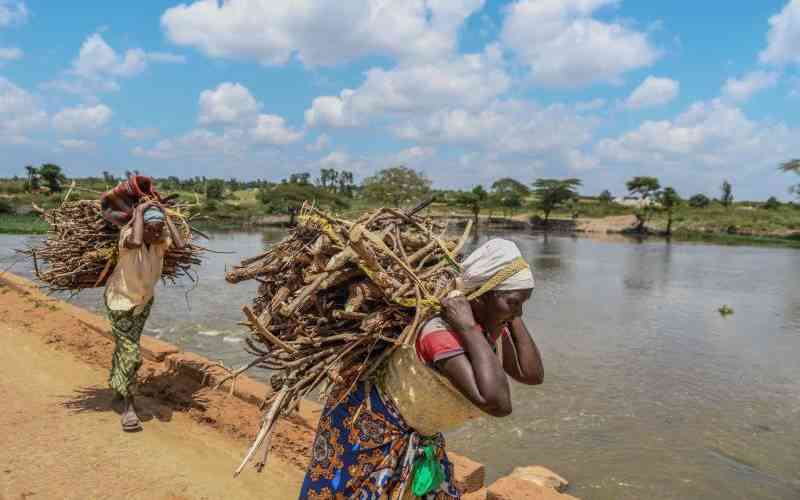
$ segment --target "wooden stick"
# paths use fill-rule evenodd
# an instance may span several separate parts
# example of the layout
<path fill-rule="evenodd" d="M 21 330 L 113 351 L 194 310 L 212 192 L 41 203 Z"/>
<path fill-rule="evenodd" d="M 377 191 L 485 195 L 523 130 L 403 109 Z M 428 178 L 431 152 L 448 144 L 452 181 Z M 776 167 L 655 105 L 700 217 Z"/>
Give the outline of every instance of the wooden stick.
<path fill-rule="evenodd" d="M 299 352 L 295 348 L 280 339 L 272 334 L 266 329 L 248 306 L 244 305 L 242 308 L 243 313 L 247 316 L 249 321 L 251 322 L 258 332 L 261 335 L 282 348 L 286 351 L 293 353 Z"/>

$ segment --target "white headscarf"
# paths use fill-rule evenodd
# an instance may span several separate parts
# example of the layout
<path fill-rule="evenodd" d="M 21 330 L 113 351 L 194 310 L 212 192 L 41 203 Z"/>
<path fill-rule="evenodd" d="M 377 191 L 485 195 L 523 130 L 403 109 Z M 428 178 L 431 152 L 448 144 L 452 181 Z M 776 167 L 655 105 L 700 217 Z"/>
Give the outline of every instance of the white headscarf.
<path fill-rule="evenodd" d="M 517 245 L 511 241 L 503 239 L 491 239 L 472 252 L 462 263 L 463 272 L 461 278 L 465 290 L 470 291 L 479 288 L 498 272 L 515 260 L 522 257 Z M 536 285 L 530 268 L 524 268 L 493 288 L 502 291 L 526 289 L 532 289 Z"/>

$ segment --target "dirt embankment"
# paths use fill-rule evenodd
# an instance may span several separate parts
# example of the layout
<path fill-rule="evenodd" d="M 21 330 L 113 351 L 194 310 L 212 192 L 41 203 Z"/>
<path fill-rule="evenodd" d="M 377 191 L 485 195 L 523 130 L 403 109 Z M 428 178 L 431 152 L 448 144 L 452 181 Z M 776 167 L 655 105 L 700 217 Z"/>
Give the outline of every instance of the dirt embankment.
<path fill-rule="evenodd" d="M 260 414 L 258 407 L 230 396 L 224 391 L 215 391 L 180 373 L 168 363 L 146 360 L 141 370 L 139 407 L 146 431 L 129 435 L 119 431 L 119 416 L 111 407 L 112 393 L 105 382 L 113 344 L 61 309 L 60 303 L 37 293 L 19 293 L 0 281 L 0 400 L 4 403 L 0 416 L 0 499 L 41 498 L 210 498 L 296 498 L 314 432 L 302 418 L 279 422 L 270 464 L 262 475 L 248 470 L 236 480 L 231 475 L 257 430 Z"/>

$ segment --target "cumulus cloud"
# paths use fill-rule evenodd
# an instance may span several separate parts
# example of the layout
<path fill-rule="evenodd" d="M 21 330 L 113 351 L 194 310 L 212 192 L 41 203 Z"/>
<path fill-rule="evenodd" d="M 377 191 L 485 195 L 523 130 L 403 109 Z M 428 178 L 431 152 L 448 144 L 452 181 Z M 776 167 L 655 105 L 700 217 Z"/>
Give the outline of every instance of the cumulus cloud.
<path fill-rule="evenodd" d="M 645 121 L 637 128 L 614 138 L 603 139 L 597 143 L 595 150 L 598 156 L 607 161 L 624 164 L 647 165 L 656 172 L 671 168 L 686 169 L 715 169 L 719 171 L 729 171 L 734 167 L 742 170 L 767 164 L 777 164 L 790 153 L 798 137 L 797 132 L 782 124 L 755 122 L 747 118 L 741 110 L 720 99 L 695 103 L 673 120 Z"/>
<path fill-rule="evenodd" d="M 401 65 L 390 70 L 375 68 L 369 70 L 363 83 L 357 89 L 345 89 L 337 96 L 318 96 L 304 115 L 308 126 L 321 126 L 340 127 L 362 125 L 375 118 L 395 114 L 405 114 L 425 112 L 448 106 L 457 106 L 471 109 L 486 104 L 510 88 L 510 79 L 502 65 L 502 56 L 497 46 L 489 46 L 483 53 L 467 54 L 432 63 Z"/>
<path fill-rule="evenodd" d="M 459 28 L 468 16 L 482 8 L 484 0 L 455 0 L 447 2 L 419 0 L 319 0 L 312 2 L 300 2 L 289 0 L 199 0 L 167 9 L 161 17 L 161 24 L 168 38 L 176 44 L 195 47 L 211 57 L 255 60 L 263 64 L 275 65 L 287 63 L 294 55 L 306 65 L 333 65 L 367 55 L 386 55 L 409 60 L 435 60 L 454 50 Z"/>
<path fill-rule="evenodd" d="M 755 71 L 745 74 L 741 79 L 729 78 L 724 85 L 722 91 L 722 95 L 726 98 L 736 102 L 744 102 L 748 100 L 756 93 L 762 90 L 774 87 L 777 83 L 779 78 L 779 74 L 775 72 L 759 71 Z"/>
<path fill-rule="evenodd" d="M 0 0 L 0 27 L 10 26 L 8 25 L 23 23 L 27 20 L 29 13 L 25 3 L 20 1 Z"/>
<path fill-rule="evenodd" d="M 86 152 L 94 150 L 96 148 L 96 144 L 91 141 L 79 139 L 66 139 L 57 141 L 64 151 L 71 152 Z"/>
<path fill-rule="evenodd" d="M 625 102 L 625 107 L 633 110 L 664 105 L 670 102 L 678 95 L 680 87 L 679 82 L 668 78 L 658 78 L 653 76 L 649 76 L 632 92 Z"/>
<path fill-rule="evenodd" d="M 530 68 L 532 79 L 543 85 L 557 87 L 580 87 L 595 83 L 617 83 L 625 72 L 651 65 L 659 56 L 659 51 L 652 46 L 646 34 L 629 28 L 621 24 L 600 21 L 591 16 L 601 7 L 617 5 L 618 0 L 519 0 L 507 8 L 500 40 L 516 54 L 520 61 Z"/>
<path fill-rule="evenodd" d="M 77 94 L 115 91 L 119 89 L 118 78 L 129 78 L 144 72 L 151 62 L 160 63 L 185 63 L 185 58 L 179 55 L 160 52 L 149 53 L 140 48 L 129 49 L 122 54 L 117 53 L 105 40 L 100 33 L 93 33 L 82 44 L 78 55 L 72 62 L 71 68 L 62 78 L 46 83 L 44 87 Z"/>
<path fill-rule="evenodd" d="M 770 28 L 767 35 L 767 46 L 759 55 L 760 61 L 764 63 L 777 64 L 800 63 L 800 0 L 790 0 L 780 12 L 769 19 Z"/>
<path fill-rule="evenodd" d="M 29 141 L 28 133 L 47 126 L 47 115 L 37 98 L 27 91 L 19 87 L 7 79 L 0 76 L 0 142 L 21 143 Z"/>
<path fill-rule="evenodd" d="M 6 48 L 0 48 L 0 61 L 9 61 L 18 60 L 22 58 L 24 53 L 21 49 L 12 47 L 8 47 Z"/>
<path fill-rule="evenodd" d="M 123 137 L 130 140 L 136 140 L 138 141 L 152 139 L 158 136 L 160 132 L 158 128 L 131 128 L 123 127 L 120 131 Z"/>
<path fill-rule="evenodd" d="M 257 117 L 255 126 L 250 129 L 250 135 L 254 142 L 275 145 L 286 145 L 296 142 L 302 138 L 303 133 L 287 127 L 284 118 L 276 115 L 262 114 Z"/>
<path fill-rule="evenodd" d="M 230 124 L 237 123 L 255 116 L 261 107 L 260 103 L 256 100 L 247 88 L 238 83 L 224 82 L 215 89 L 202 91 L 199 98 L 200 111 L 198 121 L 202 124 Z"/>
<path fill-rule="evenodd" d="M 508 100 L 495 102 L 485 108 L 477 110 L 456 109 L 442 110 L 422 119 L 412 119 L 393 128 L 398 137 L 419 142 L 449 144 L 476 147 L 495 153 L 531 155 L 562 153 L 579 147 L 590 139 L 595 125 L 595 119 L 575 114 L 564 104 L 552 104 L 544 107 L 529 101 Z"/>
<path fill-rule="evenodd" d="M 219 156 L 240 156 L 247 150 L 242 139 L 243 134 L 241 130 L 228 130 L 222 133 L 217 133 L 207 129 L 194 129 L 178 137 L 165 139 L 158 141 L 153 148 L 136 147 L 132 151 L 134 155 L 158 159 L 171 159 L 182 157 L 205 158 Z"/>
<path fill-rule="evenodd" d="M 103 104 L 98 104 L 94 106 L 83 105 L 72 108 L 65 108 L 53 116 L 52 123 L 54 128 L 61 133 L 76 134 L 81 134 L 94 133 L 100 131 L 108 123 L 112 116 L 112 110 L 107 106 Z"/>
<path fill-rule="evenodd" d="M 326 134 L 323 133 L 318 136 L 314 142 L 306 145 L 305 147 L 307 151 L 321 151 L 328 148 L 330 145 L 330 137 Z"/>
<path fill-rule="evenodd" d="M 391 163 L 398 164 L 413 164 L 419 161 L 433 157 L 437 152 L 436 148 L 429 146 L 414 146 L 402 150 L 391 156 Z"/>

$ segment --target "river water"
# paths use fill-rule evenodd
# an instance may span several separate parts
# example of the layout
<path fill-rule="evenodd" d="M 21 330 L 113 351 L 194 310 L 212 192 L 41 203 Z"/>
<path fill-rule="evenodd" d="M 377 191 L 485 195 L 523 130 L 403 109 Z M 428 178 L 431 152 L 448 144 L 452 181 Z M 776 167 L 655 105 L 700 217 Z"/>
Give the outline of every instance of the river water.
<path fill-rule="evenodd" d="M 800 251 L 788 249 L 679 244 L 655 240 L 644 243 L 535 235 L 515 232 L 499 234 L 516 242 L 534 269 L 537 288 L 524 316 L 545 358 L 545 383 L 540 387 L 513 386 L 514 413 L 505 419 L 483 419 L 448 436 L 448 447 L 485 463 L 489 481 L 509 472 L 516 466 L 542 463 L 573 481 L 573 493 L 585 499 L 800 499 Z M 239 366 L 249 358 L 243 350 L 240 305 L 251 300 L 256 284 L 227 285 L 223 277 L 225 269 L 276 241 L 285 233 L 278 231 L 213 233 L 209 247 L 234 253 L 208 255 L 197 284 L 165 285 L 159 291 L 146 332 L 231 366 Z M 35 241 L 36 237 L 0 236 L 0 267 L 30 277 L 30 265 L 16 261 L 13 250 Z M 101 292 L 93 289 L 72 299 L 74 303 L 99 312 Z M 736 313 L 723 318 L 716 309 L 728 304 Z M 470 243 L 474 246 L 489 237 L 484 234 Z"/>

